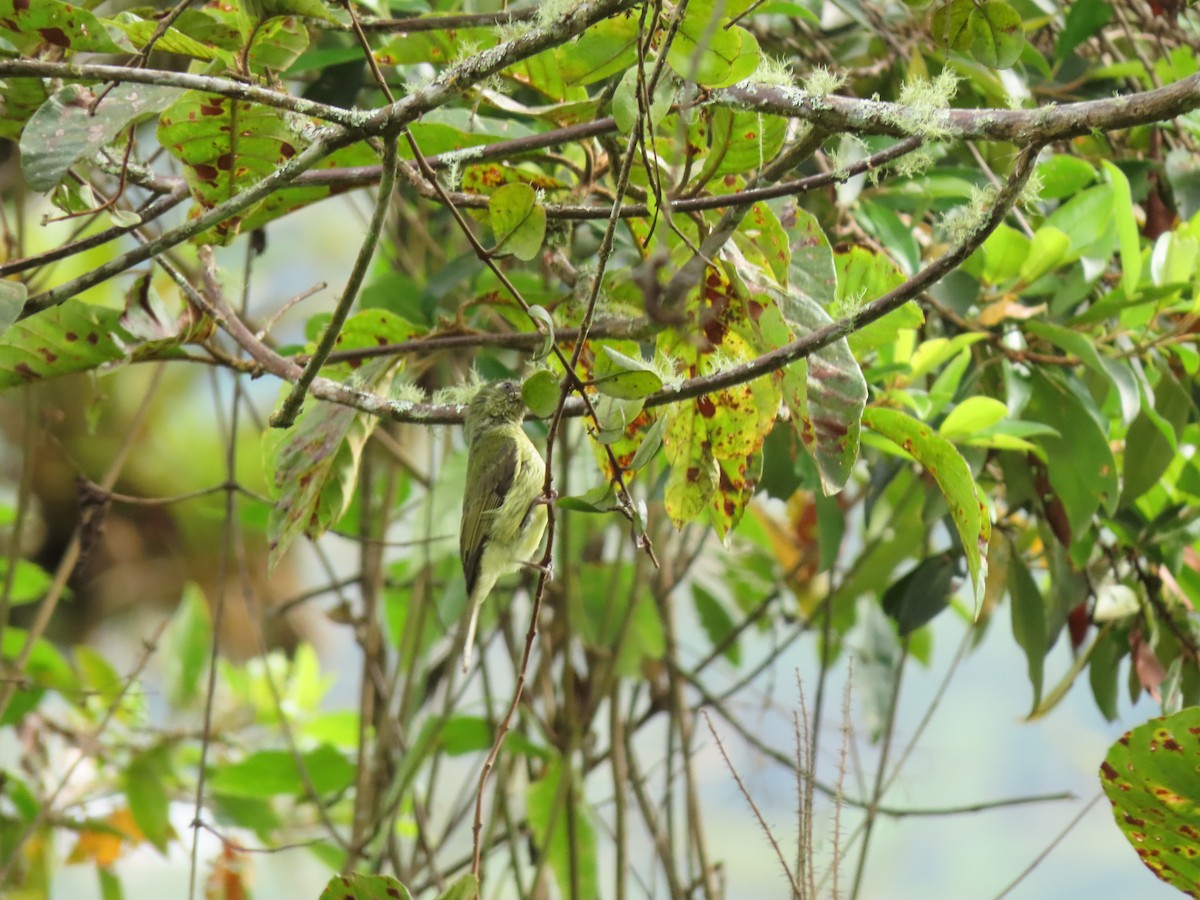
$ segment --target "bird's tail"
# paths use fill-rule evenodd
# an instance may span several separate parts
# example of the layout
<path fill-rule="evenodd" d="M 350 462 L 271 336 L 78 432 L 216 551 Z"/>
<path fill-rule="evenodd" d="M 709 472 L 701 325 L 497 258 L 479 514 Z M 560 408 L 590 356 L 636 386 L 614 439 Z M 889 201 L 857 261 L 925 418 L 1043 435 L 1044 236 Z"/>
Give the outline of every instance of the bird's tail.
<path fill-rule="evenodd" d="M 462 671 L 464 674 L 468 672 L 476 634 L 477 622 L 482 602 L 476 602 L 473 597 L 469 601 L 472 607 L 467 629 L 463 650 L 462 661 Z"/>

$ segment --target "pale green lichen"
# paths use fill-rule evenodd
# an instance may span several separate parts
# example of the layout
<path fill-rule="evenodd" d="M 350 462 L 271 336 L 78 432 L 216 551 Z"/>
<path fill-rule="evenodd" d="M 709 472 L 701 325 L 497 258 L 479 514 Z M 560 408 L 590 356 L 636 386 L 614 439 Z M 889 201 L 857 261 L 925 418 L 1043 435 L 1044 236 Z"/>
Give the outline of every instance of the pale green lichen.
<path fill-rule="evenodd" d="M 399 381 L 393 383 L 390 389 L 388 398 L 393 408 L 403 412 L 407 411 L 416 405 L 424 403 L 426 399 L 426 393 L 422 388 L 410 382 Z"/>
<path fill-rule="evenodd" d="M 762 84 L 782 86 L 792 86 L 795 82 L 795 76 L 790 64 L 786 61 L 762 53 L 758 66 L 752 78 L 753 81 Z"/>
<path fill-rule="evenodd" d="M 678 359 L 662 351 L 656 353 L 650 364 L 654 372 L 662 383 L 665 390 L 676 391 L 682 386 L 684 379 L 680 373 L 680 367 Z"/>
<path fill-rule="evenodd" d="M 823 66 L 816 65 L 804 76 L 802 87 L 805 93 L 810 97 L 817 98 L 832 94 L 842 87 L 845 82 L 845 75 L 833 72 Z"/>
<path fill-rule="evenodd" d="M 946 113 L 956 93 L 958 77 L 948 69 L 944 69 L 939 75 L 932 79 L 916 78 L 909 80 L 902 86 L 897 103 L 885 107 L 881 115 L 885 121 L 909 134 L 918 134 L 935 140 L 950 136 L 951 131 Z"/>
<path fill-rule="evenodd" d="M 987 220 L 992 207 L 996 200 L 997 191 L 993 186 L 982 187 L 974 187 L 966 204 L 953 211 L 945 220 L 942 227 L 949 241 L 955 245 L 959 245 L 969 240 Z"/>
<path fill-rule="evenodd" d="M 558 20 L 573 10 L 577 4 L 575 0 L 545 0 L 538 7 L 536 23 L 539 28 L 548 28 Z"/>
<path fill-rule="evenodd" d="M 926 144 L 917 148 L 894 162 L 891 167 L 891 171 L 896 175 L 903 177 L 914 177 L 923 173 L 935 163 L 935 155 L 932 148 Z M 881 170 L 872 172 L 872 180 L 874 184 L 881 175 Z"/>
<path fill-rule="evenodd" d="M 1034 170 L 1029 176 L 1017 199 L 1017 205 L 1027 209 L 1035 210 L 1041 198 L 1041 193 L 1044 187 L 1043 181 L 1040 172 Z"/>

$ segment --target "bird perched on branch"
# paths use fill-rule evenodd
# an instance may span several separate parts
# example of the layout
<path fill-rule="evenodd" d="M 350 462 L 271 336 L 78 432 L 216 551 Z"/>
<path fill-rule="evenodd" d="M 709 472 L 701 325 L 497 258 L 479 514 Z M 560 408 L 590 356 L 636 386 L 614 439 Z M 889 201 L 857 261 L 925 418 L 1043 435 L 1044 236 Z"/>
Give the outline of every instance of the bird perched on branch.
<path fill-rule="evenodd" d="M 499 578 L 528 565 L 544 534 L 548 515 L 541 498 L 545 472 L 543 459 L 521 426 L 525 411 L 520 383 L 511 380 L 482 385 L 468 406 L 463 424 L 468 447 L 468 464 L 460 534 L 460 555 L 466 582 L 470 615 L 463 653 L 463 672 L 467 670 L 472 651 L 480 608 Z"/>

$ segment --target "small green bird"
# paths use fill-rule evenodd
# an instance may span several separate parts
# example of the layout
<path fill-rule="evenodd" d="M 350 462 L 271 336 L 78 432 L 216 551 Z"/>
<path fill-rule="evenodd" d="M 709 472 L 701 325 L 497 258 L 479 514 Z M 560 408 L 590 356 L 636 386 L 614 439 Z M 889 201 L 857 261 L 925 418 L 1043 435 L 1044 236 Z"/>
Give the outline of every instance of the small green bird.
<path fill-rule="evenodd" d="M 510 380 L 482 386 L 469 404 L 463 425 L 468 446 L 468 464 L 460 534 L 460 555 L 466 582 L 470 615 L 463 653 L 463 672 L 467 671 L 472 651 L 480 608 L 499 578 L 526 566 L 543 538 L 548 514 L 540 501 L 545 474 L 544 461 L 522 427 L 525 408 L 519 382 Z"/>

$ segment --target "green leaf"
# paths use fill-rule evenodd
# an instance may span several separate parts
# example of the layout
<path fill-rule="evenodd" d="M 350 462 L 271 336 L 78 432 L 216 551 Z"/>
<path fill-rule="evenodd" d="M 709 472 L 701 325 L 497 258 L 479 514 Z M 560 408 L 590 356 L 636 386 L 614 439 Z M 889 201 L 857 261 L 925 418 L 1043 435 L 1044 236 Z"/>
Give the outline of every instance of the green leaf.
<path fill-rule="evenodd" d="M 543 418 L 551 416 L 557 407 L 561 396 L 561 386 L 557 376 L 549 370 L 541 369 L 533 373 L 522 383 L 522 398 L 526 405 L 536 417 Z"/>
<path fill-rule="evenodd" d="M 638 94 L 638 67 L 632 66 L 625 72 L 612 98 L 612 113 L 617 126 L 623 134 L 629 134 L 636 123 L 640 101 Z M 661 77 L 655 87 L 653 95 L 650 99 L 650 108 L 646 112 L 644 127 L 654 128 L 658 125 L 669 111 L 675 96 L 675 80 L 667 77 Z"/>
<path fill-rule="evenodd" d="M 25 287 L 23 283 L 18 281 L 7 281 L 0 279 L 0 337 L 17 319 L 25 305 L 25 299 L 29 294 L 29 288 Z"/>
<path fill-rule="evenodd" d="M 9 577 L 9 572 L 12 568 L 12 581 L 7 600 L 13 607 L 39 601 L 46 593 L 52 582 L 51 575 L 35 563 L 21 558 L 15 559 L 15 568 L 9 558 L 0 558 L 0 591 Z"/>
<path fill-rule="evenodd" d="M 584 798 L 582 788 L 573 771 L 564 768 L 561 758 L 555 758 L 546 767 L 541 777 L 529 785 L 526 792 L 526 809 L 534 845 L 545 858 L 558 884 L 560 896 L 584 900 L 599 900 L 597 845 L 592 811 Z"/>
<path fill-rule="evenodd" d="M 526 261 L 534 259 L 540 250 L 546 227 L 546 217 L 545 208 L 537 203 L 537 195 L 533 188 L 524 183 L 510 183 L 499 188 L 490 196 L 488 205 L 489 219 L 496 243 L 492 252 L 499 255 L 511 255 Z"/>
<path fill-rule="evenodd" d="M 1016 62 L 1024 48 L 1024 36 L 1020 12 L 1002 0 L 990 0 L 981 6 L 974 8 L 968 17 L 967 28 L 971 41 L 971 52 L 975 59 L 983 65 L 995 68 L 1009 68 Z"/>
<path fill-rule="evenodd" d="M 866 381 L 847 341 L 839 340 L 818 351 L 802 366 L 799 362 L 791 364 L 778 376 L 784 400 L 803 444 L 816 463 L 825 494 L 837 493 L 844 486 L 858 455 L 858 439 L 861 417 L 867 394 Z M 764 308 L 755 321 L 759 349 L 765 352 L 789 342 L 796 336 L 819 329 L 833 320 L 814 300 L 801 294 L 772 292 L 762 296 Z"/>
<path fill-rule="evenodd" d="M 693 600 L 700 623 L 713 647 L 720 645 L 734 629 L 736 624 L 724 605 L 710 592 L 699 584 L 693 584 L 692 589 Z M 723 650 L 723 655 L 735 666 L 740 665 L 740 643 L 735 639 Z"/>
<path fill-rule="evenodd" d="M 760 56 L 759 46 L 754 35 L 742 27 L 729 24 L 728 18 L 717 15 L 718 8 L 715 0 L 697 0 L 689 4 L 667 56 L 667 62 L 680 77 L 707 88 L 717 88 L 729 86 L 749 77 L 758 67 Z"/>
<path fill-rule="evenodd" d="M 649 364 L 625 355 L 608 346 L 603 346 L 603 353 L 596 354 L 593 381 L 595 387 L 600 393 L 621 399 L 643 399 L 662 389 L 663 383 L 660 377 Z"/>
<path fill-rule="evenodd" d="M 939 44 L 943 44 L 951 49 L 966 52 L 972 47 L 972 33 L 968 27 L 969 19 L 974 9 L 973 0 L 952 0 L 935 11 L 931 20 L 931 35 Z"/>
<path fill-rule="evenodd" d="M 203 210 L 208 210 L 266 177 L 306 147 L 308 142 L 296 129 L 293 118 L 267 106 L 196 91 L 186 91 L 159 116 L 158 142 L 184 165 L 183 173 L 196 203 Z M 252 215 L 256 206 L 196 237 L 197 242 L 228 243 L 240 232 L 242 221 Z"/>
<path fill-rule="evenodd" d="M 121 48 L 114 43 L 99 20 L 85 8 L 56 0 L 0 0 L 0 33 L 23 54 L 33 54 L 40 46 L 47 45 L 63 51 L 106 53 L 121 53 Z"/>
<path fill-rule="evenodd" d="M 788 270 L 788 283 L 793 292 L 806 296 L 825 308 L 835 303 L 838 289 L 837 276 L 832 249 L 827 236 L 815 216 L 802 208 L 797 208 L 794 213 L 796 222 L 787 227 L 791 243 L 791 258 Z"/>
<path fill-rule="evenodd" d="M 1090 526 L 1092 517 L 1103 501 L 1110 513 L 1115 510 L 1119 494 L 1118 470 L 1105 431 L 1100 424 L 1100 417 L 1085 390 L 1073 379 L 1053 378 L 1038 370 L 1031 379 L 1031 395 L 1023 417 L 1055 428 L 1059 435 L 1040 435 L 1035 439 L 1045 455 L 1049 479 L 1055 497 L 1063 504 L 1072 536 L 1082 535 Z"/>
<path fill-rule="evenodd" d="M 270 565 L 274 567 L 301 533 L 316 539 L 343 516 L 352 501 L 362 449 L 378 422 L 378 417 L 325 401 L 309 400 L 291 429 L 269 429 L 264 436 L 265 457 L 274 504 L 269 521 Z M 357 313 L 346 324 L 338 338 L 337 349 L 346 350 L 365 345 L 396 342 L 411 335 L 411 326 L 391 313 L 377 309 Z M 386 390 L 395 368 L 395 361 L 384 358 L 364 363 L 355 375 L 354 383 L 361 390 Z"/>
<path fill-rule="evenodd" d="M 1089 681 L 1097 707 L 1108 721 L 1115 721 L 1118 717 L 1117 695 L 1119 666 L 1121 659 L 1129 652 L 1128 637 L 1124 633 L 1110 630 L 1096 642 L 1089 666 Z"/>
<path fill-rule="evenodd" d="M 1057 209 L 1048 217 L 1044 226 L 1057 228 L 1070 239 L 1070 250 L 1061 261 L 1071 262 L 1085 255 L 1109 255 L 1097 251 L 1096 246 L 1102 239 L 1112 224 L 1113 208 L 1115 193 L 1111 184 L 1101 184 L 1077 194 Z M 1033 243 L 1037 244 L 1036 232 Z"/>
<path fill-rule="evenodd" d="M 1155 388 L 1154 412 L 1159 419 L 1159 424 L 1152 421 L 1150 410 L 1143 408 L 1133 421 L 1126 435 L 1122 475 L 1121 506 L 1127 507 L 1157 484 L 1175 459 L 1185 424 L 1194 408 L 1189 394 L 1169 372 L 1163 371 Z M 1169 432 L 1165 435 L 1160 424 Z"/>
<path fill-rule="evenodd" d="M 0 338 L 0 389 L 96 368 L 103 364 L 138 356 L 133 350 L 140 341 L 120 327 L 121 311 L 97 306 L 70 298 L 62 304 L 16 322 Z"/>
<path fill-rule="evenodd" d="M 959 571 L 957 562 L 951 554 L 943 553 L 923 560 L 889 587 L 882 597 L 882 609 L 897 623 L 899 635 L 905 637 L 925 625 L 949 605 L 952 594 L 954 576 Z"/>
<path fill-rule="evenodd" d="M 171 775 L 170 764 L 164 748 L 135 755 L 122 774 L 122 786 L 135 822 L 146 837 L 160 852 L 166 854 L 168 843 L 173 834 L 169 819 L 169 808 L 170 796 L 165 782 Z"/>
<path fill-rule="evenodd" d="M 1195 851 L 1195 835 L 1200 833 L 1200 805 L 1195 788 L 1197 757 L 1200 753 L 1200 708 L 1192 707 L 1169 716 L 1154 719 L 1133 729 L 1112 744 L 1099 771 L 1101 784 L 1112 805 L 1115 822 L 1141 860 L 1157 877 L 1191 897 L 1200 897 L 1200 862 Z"/>
<path fill-rule="evenodd" d="M 991 523 L 983 496 L 973 479 L 966 463 L 955 447 L 924 424 L 898 411 L 882 408 L 870 408 L 863 413 L 863 424 L 889 439 L 917 460 L 935 480 L 945 497 L 964 549 L 971 578 L 977 594 L 982 591 L 986 577 L 986 551 L 991 533 Z"/>
<path fill-rule="evenodd" d="M 941 435 L 951 440 L 958 438 L 968 438 L 997 424 L 1007 416 L 1008 410 L 1004 403 L 991 397 L 975 396 L 966 399 L 955 407 L 944 419 L 938 430 Z"/>
<path fill-rule="evenodd" d="M 1101 379 L 1110 383 L 1117 394 L 1121 408 L 1122 421 L 1131 422 L 1141 407 L 1141 399 L 1137 381 L 1126 363 L 1100 355 L 1094 340 L 1088 335 L 1056 324 L 1035 319 L 1027 322 L 1024 327 L 1027 332 L 1038 336 L 1054 344 L 1063 350 L 1074 355 Z"/>
<path fill-rule="evenodd" d="M 1017 276 L 1030 251 L 1031 240 L 1019 231 L 1001 223 L 988 237 L 983 246 L 984 267 L 981 274 L 984 280 L 993 285 L 1002 283 Z"/>
<path fill-rule="evenodd" d="M 209 607 L 201 589 L 194 583 L 190 582 L 185 585 L 181 600 L 161 640 L 162 659 L 164 663 L 164 690 L 169 701 L 175 707 L 187 707 L 199 696 L 202 676 L 210 658 L 212 646 L 212 622 Z"/>
<path fill-rule="evenodd" d="M 1064 262 L 1071 247 L 1071 238 L 1061 230 L 1051 225 L 1044 225 L 1035 232 L 1025 256 L 1019 267 L 1019 275 L 1022 282 L 1029 285 Z"/>
<path fill-rule="evenodd" d="M 1129 182 L 1122 170 L 1108 160 L 1102 160 L 1101 164 L 1107 174 L 1109 183 L 1113 190 L 1113 210 L 1117 231 L 1119 251 L 1122 269 L 1121 285 L 1127 298 L 1132 298 L 1136 295 L 1141 274 L 1141 257 L 1138 225 L 1135 219 Z"/>
<path fill-rule="evenodd" d="M 5 81 L 0 79 L 0 138 L 14 141 L 18 139 L 28 120 L 42 105 L 49 95 L 42 79 L 13 77 Z"/>
<path fill-rule="evenodd" d="M 839 313 L 843 310 L 853 309 L 877 299 L 904 282 L 905 276 L 888 256 L 856 245 L 847 251 L 834 254 L 834 261 L 837 280 L 836 309 Z M 924 315 L 916 304 L 911 301 L 879 319 L 859 329 L 848 337 L 849 346 L 856 356 L 861 356 L 879 347 L 893 344 L 900 329 L 916 328 L 924 323 Z"/>
<path fill-rule="evenodd" d="M 1068 7 L 1063 28 L 1055 45 L 1054 58 L 1056 62 L 1061 62 L 1078 46 L 1100 30 L 1113 17 L 1113 11 L 1107 0 L 1091 0 L 1091 2 L 1074 2 Z"/>
<path fill-rule="evenodd" d="M 372 875 L 360 873 L 351 873 L 347 875 L 336 875 L 332 877 L 320 895 L 320 900 L 411 900 L 411 894 L 405 886 L 393 877 L 384 875 Z M 476 895 L 464 895 L 463 900 L 467 900 Z"/>
<path fill-rule="evenodd" d="M 296 762 L 291 752 L 280 750 L 265 750 L 252 753 L 240 762 L 214 766 L 209 777 L 208 784 L 213 793 L 237 797 L 260 798 L 282 795 L 302 796 L 306 794 L 305 783 L 296 767 Z M 353 783 L 355 772 L 353 764 L 331 746 L 324 744 L 300 756 L 313 788 L 320 797 L 343 790 Z"/>
<path fill-rule="evenodd" d="M 1049 649 L 1048 640 L 1046 607 L 1039 589 L 1020 554 L 1012 552 L 1009 565 L 1008 590 L 1010 598 L 1012 631 L 1014 639 L 1026 655 L 1028 676 L 1033 690 L 1031 709 L 1035 709 L 1041 704 L 1044 676 L 1044 659 Z"/>
<path fill-rule="evenodd" d="M 153 49 L 206 61 L 219 60 L 231 68 L 235 65 L 233 54 L 227 50 L 195 38 L 179 28 L 170 27 L 163 34 L 158 34 Z M 145 48 L 156 35 L 160 26 L 160 22 L 142 18 L 129 12 L 124 12 L 106 20 L 106 24 L 121 31 L 138 51 Z"/>
<path fill-rule="evenodd" d="M 465 873 L 457 879 L 439 896 L 437 900 L 476 900 L 479 896 L 479 886 L 478 881 L 472 873 Z"/>
<path fill-rule="evenodd" d="M 1074 156 L 1057 154 L 1039 163 L 1035 171 L 1042 183 L 1041 198 L 1045 200 L 1058 200 L 1075 195 L 1096 180 L 1097 174 L 1095 170 L 1087 161 Z"/>
<path fill-rule="evenodd" d="M 493 742 L 493 732 L 487 721 L 481 717 L 473 716 L 455 716 L 446 720 L 441 731 L 441 746 L 447 755 L 454 756 L 489 749 Z"/>

